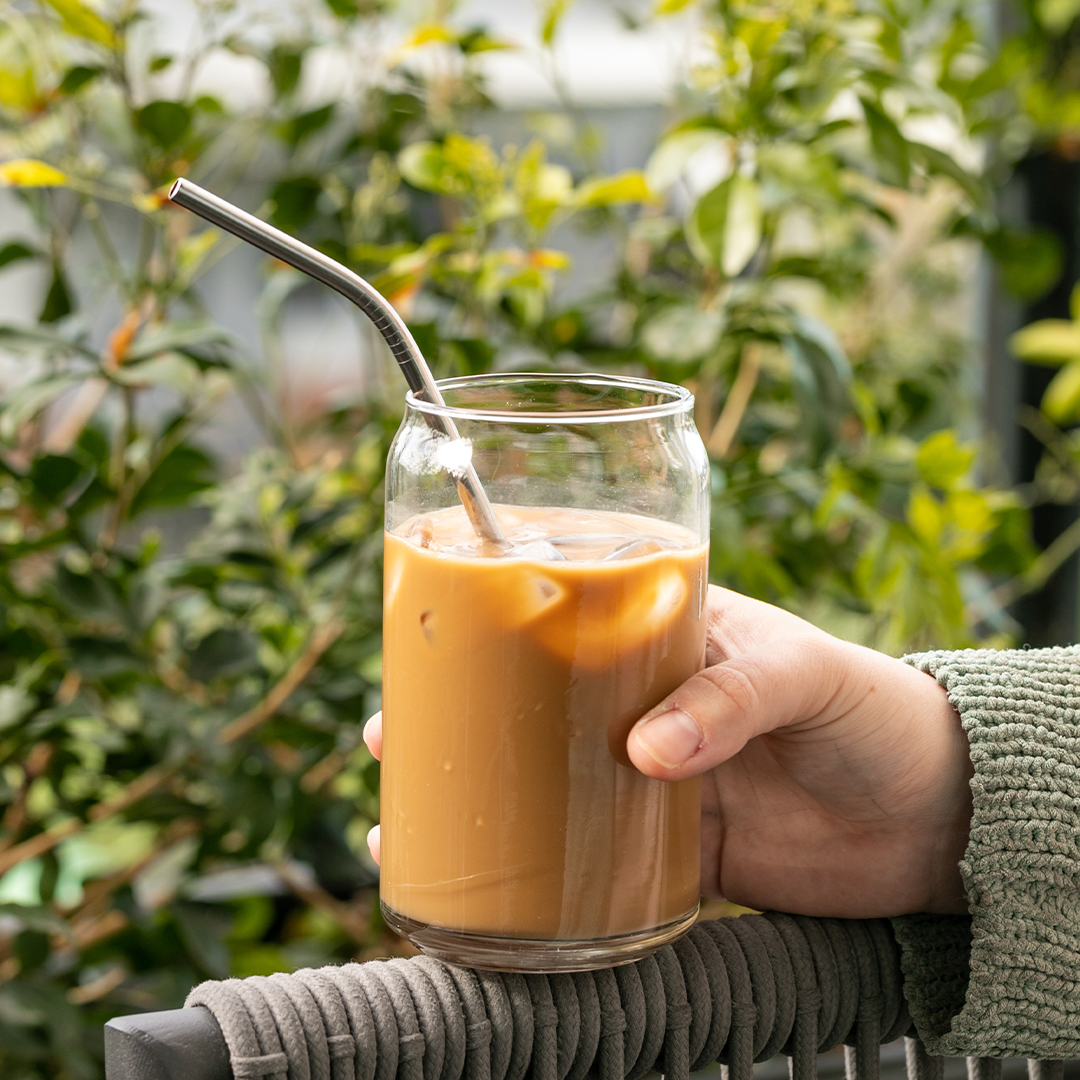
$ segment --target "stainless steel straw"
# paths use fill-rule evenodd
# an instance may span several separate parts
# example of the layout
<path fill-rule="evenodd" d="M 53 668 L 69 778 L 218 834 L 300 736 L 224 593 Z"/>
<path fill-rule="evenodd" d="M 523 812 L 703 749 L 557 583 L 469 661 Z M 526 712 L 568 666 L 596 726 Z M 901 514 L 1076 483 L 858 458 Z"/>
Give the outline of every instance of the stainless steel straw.
<path fill-rule="evenodd" d="M 323 254 L 214 194 L 185 179 L 177 179 L 169 193 L 170 200 L 332 288 L 354 304 L 372 321 L 385 340 L 414 394 L 434 404 L 445 405 L 436 383 L 409 329 L 389 301 L 360 276 Z M 502 544 L 506 541 L 473 466 L 469 463 L 454 477 L 459 496 L 474 529 L 482 539 Z M 461 438 L 453 421 L 444 415 L 424 413 L 425 420 L 433 430 L 452 439 Z"/>

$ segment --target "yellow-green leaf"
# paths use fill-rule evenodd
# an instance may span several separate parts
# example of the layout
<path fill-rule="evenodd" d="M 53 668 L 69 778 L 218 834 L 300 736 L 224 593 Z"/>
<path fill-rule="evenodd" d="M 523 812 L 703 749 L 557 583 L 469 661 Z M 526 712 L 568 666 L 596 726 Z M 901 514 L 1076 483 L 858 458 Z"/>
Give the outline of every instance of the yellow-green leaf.
<path fill-rule="evenodd" d="M 557 32 L 560 23 L 566 11 L 570 7 L 571 0 L 548 0 L 545 6 L 541 27 L 541 40 L 546 47 L 551 45 Z"/>
<path fill-rule="evenodd" d="M 909 501 L 907 519 L 914 532 L 923 540 L 932 543 L 937 541 L 944 525 L 944 510 L 928 491 L 922 490 L 914 490 Z"/>
<path fill-rule="evenodd" d="M 1080 320 L 1080 284 L 1077 284 L 1073 289 L 1070 295 L 1070 315 L 1073 320 Z"/>
<path fill-rule="evenodd" d="M 1076 361 L 1062 368 L 1053 379 L 1044 394 L 1042 401 L 1042 409 L 1046 416 L 1059 425 L 1065 425 L 1076 421 L 1080 416 L 1080 361 Z"/>
<path fill-rule="evenodd" d="M 0 69 L 0 103 L 17 109 L 28 109 L 38 101 L 38 96 L 32 70 L 28 67 L 21 70 Z"/>
<path fill-rule="evenodd" d="M 994 514 L 986 494 L 978 491 L 958 490 L 949 493 L 947 502 L 954 521 L 957 527 L 970 533 L 985 534 L 993 527 Z"/>
<path fill-rule="evenodd" d="M 69 179 L 65 173 L 44 162 L 33 159 L 16 159 L 0 164 L 0 184 L 17 187 L 38 187 L 61 186 L 68 184 Z"/>
<path fill-rule="evenodd" d="M 59 14 L 66 29 L 74 35 L 112 48 L 116 43 L 116 35 L 111 26 L 94 11 L 77 0 L 42 0 Z"/>
<path fill-rule="evenodd" d="M 658 16 L 662 16 L 674 14 L 683 10 L 691 4 L 694 0 L 658 0 L 654 7 L 654 14 Z"/>
<path fill-rule="evenodd" d="M 648 201 L 651 197 L 651 193 L 643 173 L 639 170 L 627 170 L 616 175 L 586 181 L 579 186 L 575 194 L 575 202 L 583 206 L 605 206 L 617 203 Z"/>
<path fill-rule="evenodd" d="M 947 490 L 954 486 L 969 470 L 974 460 L 974 452 L 958 444 L 955 433 L 951 430 L 943 430 L 935 433 L 925 439 L 917 451 L 916 462 L 919 473 L 926 482 L 936 487 Z"/>
<path fill-rule="evenodd" d="M 1057 366 L 1080 359 L 1080 324 L 1061 319 L 1044 319 L 1028 325 L 1012 335 L 1008 343 L 1012 353 L 1022 360 Z"/>
<path fill-rule="evenodd" d="M 392 67 L 398 63 L 406 56 L 412 52 L 426 45 L 436 43 L 456 43 L 460 37 L 451 29 L 440 23 L 429 22 L 421 24 L 391 53 L 388 62 L 388 66 Z"/>

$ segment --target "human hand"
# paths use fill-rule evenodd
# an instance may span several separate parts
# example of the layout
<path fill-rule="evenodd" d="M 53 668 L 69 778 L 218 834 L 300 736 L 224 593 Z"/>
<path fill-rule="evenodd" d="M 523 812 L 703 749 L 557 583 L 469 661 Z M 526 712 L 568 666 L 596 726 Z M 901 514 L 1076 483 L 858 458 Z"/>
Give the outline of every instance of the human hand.
<path fill-rule="evenodd" d="M 648 776 L 670 781 L 703 773 L 702 884 L 704 893 L 755 908 L 844 917 L 890 916 L 917 911 L 959 912 L 967 909 L 957 865 L 965 849 L 971 812 L 971 763 L 959 719 L 937 681 L 898 660 L 835 638 L 781 609 L 714 586 L 709 590 L 707 668 L 677 689 L 632 728 L 627 747 L 632 763 Z M 365 724 L 364 739 L 375 758 L 381 757 L 381 713 Z M 379 826 L 367 838 L 374 859 L 379 860 Z"/>
<path fill-rule="evenodd" d="M 706 667 L 638 721 L 628 737 L 628 753 L 635 766 L 648 776 L 671 781 L 703 773 L 702 891 L 752 908 L 844 917 L 878 917 L 917 912 L 965 912 L 967 905 L 958 865 L 966 846 L 971 812 L 971 764 L 959 717 L 934 679 L 899 660 L 835 638 L 777 607 L 713 586 L 709 590 Z"/>

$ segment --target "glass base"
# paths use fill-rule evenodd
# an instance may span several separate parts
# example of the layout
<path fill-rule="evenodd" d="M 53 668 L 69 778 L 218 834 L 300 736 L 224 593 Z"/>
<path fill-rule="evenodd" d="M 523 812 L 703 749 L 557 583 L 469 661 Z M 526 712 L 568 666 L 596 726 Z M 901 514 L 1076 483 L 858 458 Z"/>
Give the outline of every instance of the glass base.
<path fill-rule="evenodd" d="M 553 941 L 485 935 L 447 929 L 416 921 L 397 912 L 380 902 L 384 921 L 397 933 L 406 938 L 424 953 L 444 961 L 488 970 L 554 973 L 581 971 L 622 965 L 637 961 L 677 939 L 693 925 L 698 913 L 697 907 L 675 920 L 660 926 L 630 934 L 601 938 Z"/>

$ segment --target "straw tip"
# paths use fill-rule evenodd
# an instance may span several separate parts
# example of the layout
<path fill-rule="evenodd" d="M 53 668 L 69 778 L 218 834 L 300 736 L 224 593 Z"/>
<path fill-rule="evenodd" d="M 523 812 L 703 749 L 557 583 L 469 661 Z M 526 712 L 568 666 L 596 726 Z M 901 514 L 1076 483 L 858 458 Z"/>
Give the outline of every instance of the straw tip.
<path fill-rule="evenodd" d="M 176 195 L 182 188 L 184 184 L 183 178 L 177 178 L 171 186 L 168 193 L 168 197 L 170 201 L 175 200 Z"/>

